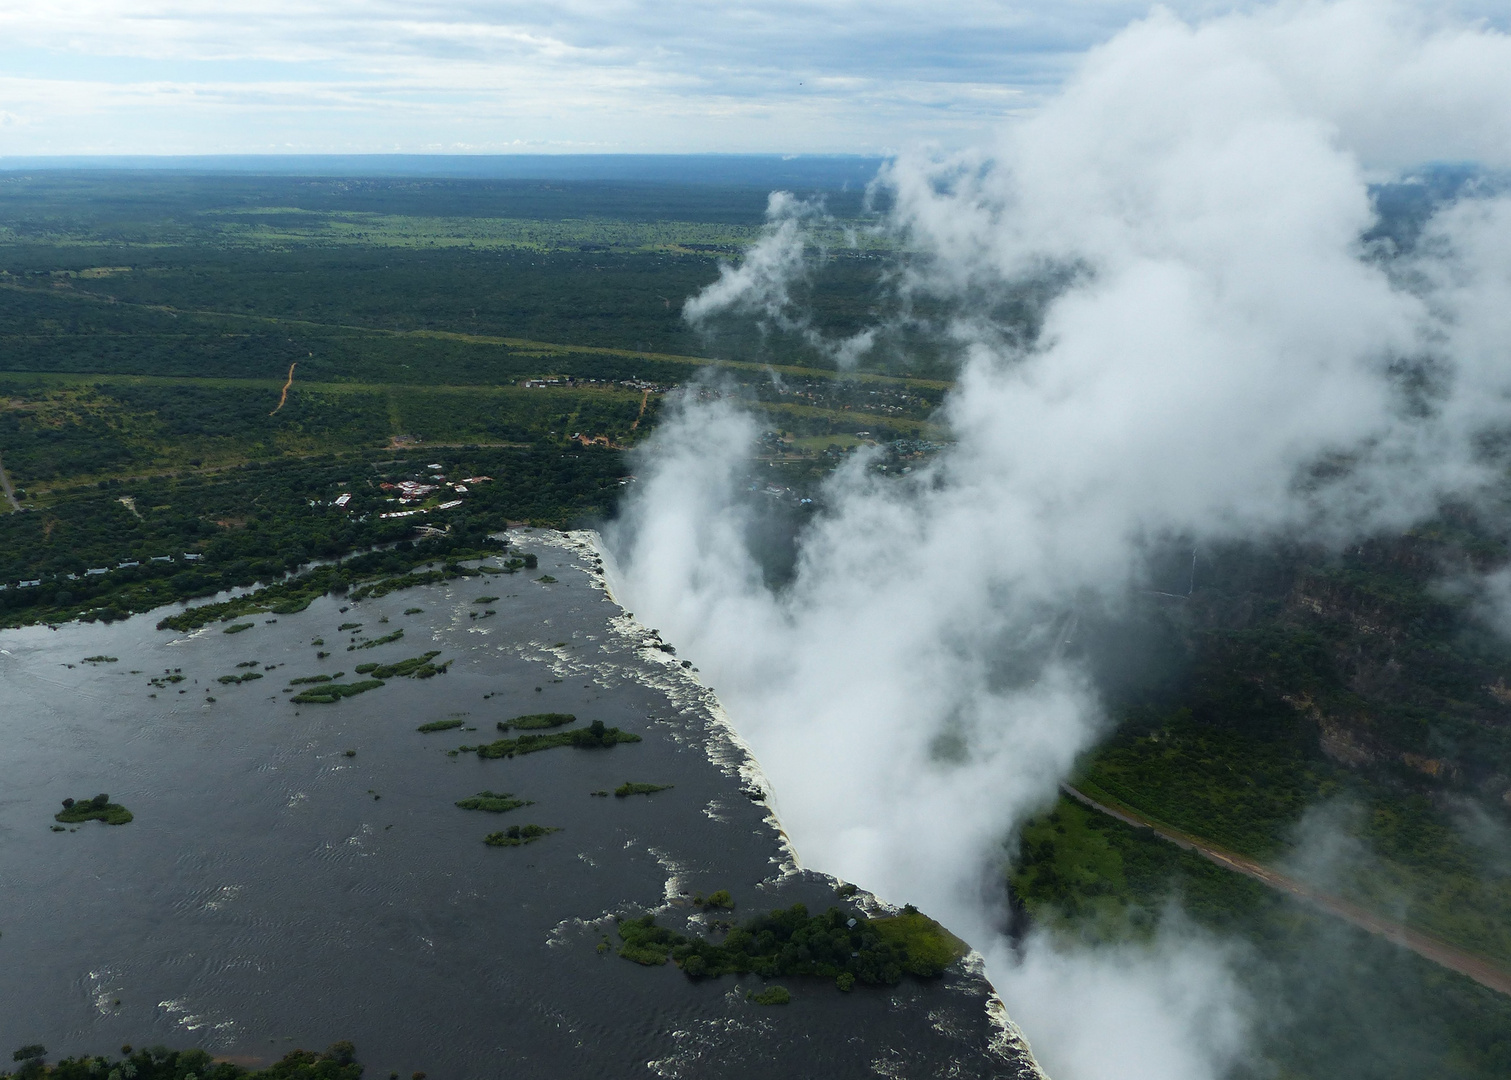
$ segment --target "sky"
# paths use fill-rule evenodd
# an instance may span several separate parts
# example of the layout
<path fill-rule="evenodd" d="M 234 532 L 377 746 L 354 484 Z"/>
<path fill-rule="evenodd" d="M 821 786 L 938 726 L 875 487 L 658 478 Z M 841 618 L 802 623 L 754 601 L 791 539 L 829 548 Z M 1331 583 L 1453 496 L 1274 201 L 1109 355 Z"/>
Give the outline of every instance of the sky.
<path fill-rule="evenodd" d="M 0 155 L 291 153 L 890 153 L 926 144 L 951 148 L 977 143 L 1009 117 L 1035 111 L 1063 81 L 1081 55 L 1152 9 L 1137 0 L 971 0 L 933 5 L 911 0 L 742 0 L 717 4 L 672 0 L 110 0 L 0 0 Z M 1199 19 L 1251 4 L 1177 0 L 1166 6 L 1185 19 Z M 1495 4 L 1468 0 L 1450 5 L 1460 16 L 1495 12 Z"/>

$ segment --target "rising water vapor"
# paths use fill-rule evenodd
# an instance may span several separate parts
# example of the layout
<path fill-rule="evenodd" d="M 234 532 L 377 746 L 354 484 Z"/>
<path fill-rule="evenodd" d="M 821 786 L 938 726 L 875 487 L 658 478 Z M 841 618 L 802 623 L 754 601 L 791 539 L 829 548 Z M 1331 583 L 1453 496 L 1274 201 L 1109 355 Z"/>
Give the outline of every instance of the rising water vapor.
<path fill-rule="evenodd" d="M 659 431 L 616 544 L 624 599 L 698 664 L 774 781 L 781 815 L 804 861 L 936 914 L 988 954 L 994 980 L 1057 1080 L 1217 1077 L 1240 1054 L 1246 1005 L 1221 948 L 1171 924 L 1153 949 L 1062 956 L 1037 938 L 1016 956 L 998 935 L 1003 838 L 1041 806 L 1105 725 L 1093 686 L 1062 649 L 1079 610 L 1116 608 L 1140 581 L 1141 554 L 1152 539 L 1300 536 L 1332 542 L 1428 517 L 1445 498 L 1477 500 L 1500 473 L 1483 437 L 1511 423 L 1511 202 L 1484 185 L 1434 214 L 1414 240 L 1370 238 L 1377 221 L 1368 183 L 1409 165 L 1460 158 L 1503 167 L 1511 150 L 1511 40 L 1489 29 L 1453 26 L 1386 3 L 1288 4 L 1192 26 L 1159 11 L 1091 53 L 1057 99 L 979 152 L 899 157 L 880 180 L 892 199 L 886 227 L 909 255 L 897 299 L 944 298 L 954 313 L 938 332 L 962 360 L 958 381 L 941 414 L 955 442 L 933 465 L 904 478 L 878 478 L 856 459 L 828 482 L 825 512 L 802 534 L 793 581 L 772 591 L 745 541 L 758 508 L 739 483 L 759 427 L 736 407 L 684 397 Z M 693 321 L 731 311 L 796 321 L 786 284 L 805 270 L 804 210 L 779 198 L 765 242 L 687 307 Z M 997 315 L 996 297 L 1053 281 L 1029 341 Z"/>

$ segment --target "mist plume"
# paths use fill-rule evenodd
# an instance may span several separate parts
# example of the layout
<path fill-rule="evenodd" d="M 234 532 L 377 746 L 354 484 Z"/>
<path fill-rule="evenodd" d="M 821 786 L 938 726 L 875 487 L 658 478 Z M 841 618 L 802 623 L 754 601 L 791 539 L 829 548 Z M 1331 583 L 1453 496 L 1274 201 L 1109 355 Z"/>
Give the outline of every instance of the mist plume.
<path fill-rule="evenodd" d="M 772 591 L 744 539 L 757 514 L 739 482 L 760 426 L 737 406 L 687 397 L 673 407 L 640 468 L 642 483 L 613 542 L 623 599 L 700 667 L 774 782 L 780 814 L 805 862 L 936 914 L 988 955 L 994 980 L 1056 1080 L 1185 1079 L 1220 1075 L 1242 1054 L 1245 1000 L 1220 946 L 1171 924 L 1152 949 L 1061 956 L 1040 939 L 1015 958 L 998 935 L 1003 839 L 1055 796 L 1057 785 L 1106 725 L 1094 687 L 1060 647 L 1078 610 L 1117 608 L 1140 582 L 1142 550 L 1151 538 L 1231 539 L 1299 536 L 1331 543 L 1424 519 L 1446 498 L 1475 502 L 1502 473 L 1483 440 L 1511 420 L 1511 201 L 1484 184 L 1434 214 L 1412 243 L 1368 238 L 1377 221 L 1369 182 L 1433 160 L 1503 167 L 1511 148 L 1511 40 L 1489 29 L 1451 25 L 1387 3 L 1289 4 L 1192 25 L 1159 11 L 1092 52 L 1058 97 L 1035 115 L 1006 124 L 997 145 L 959 154 L 907 153 L 880 178 L 892 201 L 885 227 L 909 254 L 896 298 L 946 297 L 954 314 L 938 332 L 961 360 L 957 384 L 940 414 L 955 442 L 932 465 L 905 478 L 878 478 L 855 459 L 828 481 L 825 510 L 802 535 L 793 582 Z M 803 208 L 783 196 L 756 251 L 686 306 L 692 320 L 734 311 L 794 321 L 786 283 L 806 271 Z M 994 296 L 1054 280 L 1030 341 L 993 316 Z"/>

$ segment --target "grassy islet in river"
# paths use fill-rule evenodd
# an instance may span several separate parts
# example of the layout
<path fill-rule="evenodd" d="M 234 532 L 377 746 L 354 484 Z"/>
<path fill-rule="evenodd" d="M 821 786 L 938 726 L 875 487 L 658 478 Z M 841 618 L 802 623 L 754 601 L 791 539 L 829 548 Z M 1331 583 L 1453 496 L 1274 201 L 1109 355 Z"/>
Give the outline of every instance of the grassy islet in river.
<path fill-rule="evenodd" d="M 70 798 L 63 800 L 63 810 L 54 816 L 56 821 L 66 824 L 80 823 L 91 820 L 99 820 L 111 825 L 120 825 L 133 821 L 133 814 L 122 805 L 111 802 L 108 794 L 101 793 L 91 798 L 76 800 Z"/>
<path fill-rule="evenodd" d="M 512 793 L 496 793 L 486 790 L 474 796 L 457 801 L 454 805 L 463 809 L 483 811 L 493 813 L 501 813 L 533 804 L 531 800 L 523 800 L 515 798 Z"/>
<path fill-rule="evenodd" d="M 498 722 L 497 729 L 501 732 L 507 732 L 513 728 L 524 730 L 548 729 L 575 722 L 577 718 L 574 714 L 564 713 L 540 713 L 522 715 L 507 721 Z"/>
<path fill-rule="evenodd" d="M 297 704 L 322 703 L 334 703 L 345 697 L 351 697 L 387 685 L 378 679 L 369 679 L 349 684 L 333 683 L 314 686 L 295 695 L 288 700 Z"/>
<path fill-rule="evenodd" d="M 619 922 L 620 956 L 644 965 L 659 965 L 671 960 L 691 978 L 753 973 L 764 977 L 804 975 L 835 979 L 840 988 L 847 991 L 857 982 L 894 986 L 906 974 L 934 978 L 968 951 L 966 946 L 936 922 L 910 906 L 899 915 L 874 919 L 835 907 L 812 917 L 803 903 L 752 918 L 728 931 L 722 942 L 687 936 L 657 925 L 654 914 Z"/>
<path fill-rule="evenodd" d="M 614 790 L 614 796 L 622 798 L 637 794 L 649 794 L 670 789 L 675 785 L 667 784 L 659 784 L 627 781 Z"/>
<path fill-rule="evenodd" d="M 506 830 L 488 834 L 484 839 L 485 845 L 497 847 L 520 846 L 531 843 L 559 830 L 558 828 L 528 824 L 521 826 L 511 826 Z"/>
<path fill-rule="evenodd" d="M 492 743 L 469 747 L 459 747 L 463 751 L 476 752 L 480 758 L 503 758 L 565 746 L 572 746 L 585 749 L 610 748 L 620 743 L 641 742 L 640 736 L 622 731 L 616 727 L 608 728 L 600 721 L 594 721 L 589 727 L 542 735 L 524 734 L 515 739 L 501 739 Z"/>

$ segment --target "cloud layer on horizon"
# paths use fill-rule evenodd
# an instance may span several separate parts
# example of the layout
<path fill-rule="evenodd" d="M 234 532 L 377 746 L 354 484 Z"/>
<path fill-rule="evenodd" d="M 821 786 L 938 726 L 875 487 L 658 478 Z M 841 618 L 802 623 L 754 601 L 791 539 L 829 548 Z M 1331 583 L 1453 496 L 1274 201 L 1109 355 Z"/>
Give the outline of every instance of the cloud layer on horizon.
<path fill-rule="evenodd" d="M 483 152 L 886 152 L 929 141 L 955 147 L 978 140 L 1005 116 L 1037 107 L 1081 54 L 1150 10 L 1140 0 L 981 0 L 939 8 L 893 0 L 763 0 L 716 6 L 639 0 L 478 3 L 474 0 L 258 2 L 63 0 L 47 5 L 0 3 L 0 154 Z M 1189 17 L 1253 4 L 1179 0 L 1166 6 Z M 1424 5 L 1429 12 L 1486 8 L 1480 0 Z"/>

